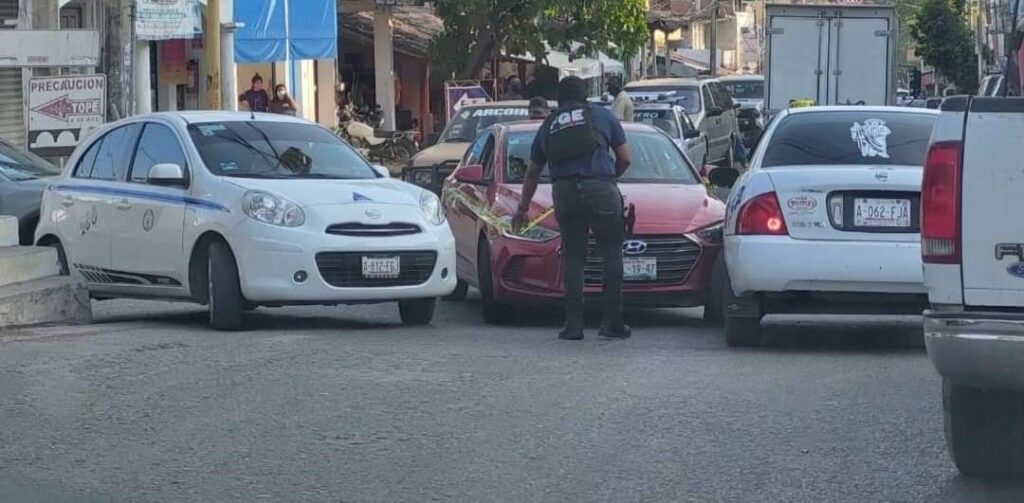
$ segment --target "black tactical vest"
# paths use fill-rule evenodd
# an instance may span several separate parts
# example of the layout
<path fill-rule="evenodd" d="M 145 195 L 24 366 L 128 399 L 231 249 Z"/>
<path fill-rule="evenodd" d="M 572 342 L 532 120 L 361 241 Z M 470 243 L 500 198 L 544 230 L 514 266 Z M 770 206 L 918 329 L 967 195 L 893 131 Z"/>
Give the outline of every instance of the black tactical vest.
<path fill-rule="evenodd" d="M 595 151 L 608 148 L 607 141 L 595 125 L 592 106 L 588 104 L 570 104 L 554 111 L 548 119 L 549 123 L 545 140 L 545 152 L 549 162 L 556 163 L 564 162 L 569 160 L 592 155 Z"/>

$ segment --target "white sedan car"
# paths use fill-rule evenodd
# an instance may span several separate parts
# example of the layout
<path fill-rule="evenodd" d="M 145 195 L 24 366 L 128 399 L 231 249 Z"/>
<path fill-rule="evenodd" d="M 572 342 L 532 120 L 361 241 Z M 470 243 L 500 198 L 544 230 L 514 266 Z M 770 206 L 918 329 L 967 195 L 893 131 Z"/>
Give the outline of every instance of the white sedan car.
<path fill-rule="evenodd" d="M 240 329 L 243 311 L 259 306 L 356 304 L 397 301 L 404 324 L 425 324 L 431 322 L 437 297 L 449 294 L 455 287 L 455 242 L 437 197 L 424 189 L 388 178 L 386 169 L 371 165 L 332 133 L 318 125 L 285 116 L 218 112 L 141 115 L 109 125 L 78 146 L 62 174 L 44 193 L 36 243 L 56 247 L 67 272 L 83 279 L 96 298 L 133 297 L 192 301 L 209 305 L 211 326 L 220 329 Z"/>
<path fill-rule="evenodd" d="M 734 346 L 758 345 L 762 316 L 773 313 L 920 313 L 927 304 L 922 278 L 919 227 L 922 169 L 936 112 L 925 109 L 862 107 L 818 107 L 785 111 L 774 119 L 753 155 L 749 170 L 736 181 L 737 172 L 721 167 L 711 172 L 712 183 L 733 187 L 728 203 L 724 231 L 724 268 L 719 265 L 727 344 Z"/>

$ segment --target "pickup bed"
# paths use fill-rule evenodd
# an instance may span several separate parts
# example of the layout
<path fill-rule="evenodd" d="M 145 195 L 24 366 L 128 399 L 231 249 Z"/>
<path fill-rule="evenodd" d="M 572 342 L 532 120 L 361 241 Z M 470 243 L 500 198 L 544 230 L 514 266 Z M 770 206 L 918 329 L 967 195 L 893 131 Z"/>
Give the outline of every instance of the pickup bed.
<path fill-rule="evenodd" d="M 930 359 L 943 379 L 943 398 L 947 443 L 956 464 L 964 475 L 993 476 L 1024 474 L 1024 218 L 1024 164 L 1018 142 L 1024 137 L 1024 98 L 953 97 L 945 100 L 935 126 L 923 176 L 921 210 L 921 243 L 925 282 L 931 307 L 924 315 L 925 339 Z"/>

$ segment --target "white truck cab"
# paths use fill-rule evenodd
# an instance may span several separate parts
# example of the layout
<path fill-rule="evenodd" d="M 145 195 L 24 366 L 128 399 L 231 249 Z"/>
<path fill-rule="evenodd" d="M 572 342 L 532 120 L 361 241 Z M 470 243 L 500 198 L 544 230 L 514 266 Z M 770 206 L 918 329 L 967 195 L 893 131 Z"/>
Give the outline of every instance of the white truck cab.
<path fill-rule="evenodd" d="M 925 339 L 930 359 L 944 380 L 944 407 L 947 442 L 955 463 L 965 475 L 986 476 L 1024 474 L 1024 221 L 1018 217 L 1024 212 L 1024 174 L 1016 141 L 1024 135 L 1024 98 L 947 97 L 934 128 L 923 177 L 921 211 L 921 243 L 925 283 L 932 308 L 924 314 Z"/>

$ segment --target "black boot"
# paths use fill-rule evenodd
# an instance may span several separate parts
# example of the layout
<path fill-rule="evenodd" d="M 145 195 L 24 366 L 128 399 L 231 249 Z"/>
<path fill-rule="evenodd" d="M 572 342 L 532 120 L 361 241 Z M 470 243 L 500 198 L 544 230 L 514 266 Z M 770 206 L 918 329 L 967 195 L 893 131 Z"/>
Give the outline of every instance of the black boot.
<path fill-rule="evenodd" d="M 621 323 L 617 326 L 603 325 L 599 332 L 599 335 L 604 338 L 613 339 L 627 339 L 631 337 L 631 326 Z"/>
<path fill-rule="evenodd" d="M 579 328 L 575 328 L 565 327 L 560 332 L 558 338 L 564 340 L 584 340 L 584 335 L 583 330 Z"/>

